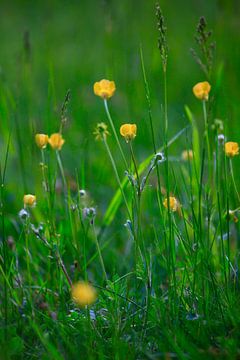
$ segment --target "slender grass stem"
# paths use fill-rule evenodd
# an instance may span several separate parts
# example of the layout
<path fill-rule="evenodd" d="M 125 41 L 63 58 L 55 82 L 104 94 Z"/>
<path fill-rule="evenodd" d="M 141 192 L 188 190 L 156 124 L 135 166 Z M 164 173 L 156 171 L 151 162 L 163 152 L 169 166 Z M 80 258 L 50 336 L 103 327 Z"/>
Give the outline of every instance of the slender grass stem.
<path fill-rule="evenodd" d="M 237 195 L 239 203 L 240 201 L 240 197 L 237 187 L 234 175 L 232 160 L 231 158 L 229 162 L 230 166 L 230 171 L 231 175 L 234 188 L 235 191 Z"/>
<path fill-rule="evenodd" d="M 120 180 L 116 165 L 110 149 L 108 145 L 107 141 L 105 137 L 103 137 L 103 141 L 107 151 L 109 157 L 112 164 L 113 169 L 121 192 L 123 197 L 124 202 L 128 213 L 129 218 L 131 219 L 131 214 L 126 197 L 121 184 L 121 180 Z"/>
<path fill-rule="evenodd" d="M 7 245 L 6 241 L 7 241 L 5 233 L 5 219 L 4 198 L 4 180 L 2 175 L 1 166 L 0 164 L 0 168 L 1 192 L 0 206 L 1 226 L 1 232 L 3 244 L 3 262 L 4 282 L 4 337 L 6 342 L 8 335 L 8 300 L 7 281 L 7 276 L 6 272 L 8 265 L 7 249 Z"/>
<path fill-rule="evenodd" d="M 106 272 L 104 263 L 101 251 L 98 240 L 95 227 L 94 220 L 93 221 L 92 225 L 94 236 L 94 238 L 96 245 L 99 257 L 102 268 L 102 269 L 106 282 L 108 281 L 107 273 Z"/>
<path fill-rule="evenodd" d="M 206 105 L 206 101 L 203 100 L 202 102 L 203 108 L 203 114 L 205 127 L 205 131 L 204 136 L 206 140 L 207 145 L 208 159 L 208 177 L 210 182 L 212 181 L 212 177 L 211 160 L 212 156 L 211 155 L 211 150 L 209 136 L 209 128 L 207 112 Z"/>
<path fill-rule="evenodd" d="M 155 155 L 157 150 L 156 145 L 154 133 L 152 116 L 151 101 L 149 88 L 147 79 L 146 74 L 144 62 L 142 46 L 140 44 L 140 55 L 142 71 L 144 83 L 145 88 L 145 92 L 148 109 L 148 113 L 150 125 L 151 131 L 152 141 Z"/>
<path fill-rule="evenodd" d="M 42 160 L 41 167 L 42 171 L 43 185 L 43 190 L 48 193 L 49 192 L 49 188 L 45 172 L 46 167 L 46 163 L 45 158 L 44 150 L 45 149 L 41 148 L 41 156 Z"/>
<path fill-rule="evenodd" d="M 64 192 L 66 198 L 67 196 L 67 184 L 65 175 L 60 154 L 58 150 L 56 150 L 56 154 L 57 160 L 59 167 L 63 183 L 64 188 Z"/>
<path fill-rule="evenodd" d="M 70 287 L 72 286 L 72 282 L 70 277 L 67 271 L 64 263 L 60 255 L 59 251 L 57 251 L 57 255 L 56 253 L 58 263 L 68 283 Z"/>
<path fill-rule="evenodd" d="M 124 162 L 126 168 L 128 168 L 127 161 L 123 152 L 121 144 L 120 144 L 118 136 L 116 131 L 115 126 L 110 113 L 109 111 L 107 99 L 104 99 L 104 105 L 107 116 L 113 131 L 114 135 L 116 141 L 120 152 Z"/>

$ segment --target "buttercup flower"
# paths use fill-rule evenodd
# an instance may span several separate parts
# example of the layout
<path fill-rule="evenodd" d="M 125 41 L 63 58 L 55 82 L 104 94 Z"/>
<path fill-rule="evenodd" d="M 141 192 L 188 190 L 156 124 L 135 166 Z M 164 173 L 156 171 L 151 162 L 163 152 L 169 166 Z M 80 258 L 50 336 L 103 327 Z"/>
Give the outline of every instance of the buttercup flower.
<path fill-rule="evenodd" d="M 170 211 L 175 212 L 177 211 L 178 207 L 178 202 L 176 198 L 171 196 L 169 198 L 169 203 Z M 164 207 L 167 209 L 168 209 L 168 199 L 166 198 L 163 202 Z"/>
<path fill-rule="evenodd" d="M 104 79 L 102 80 L 94 83 L 93 91 L 94 89 L 94 94 L 103 98 L 104 99 L 108 99 L 112 97 L 116 89 L 115 82 Z"/>
<path fill-rule="evenodd" d="M 23 200 L 24 206 L 30 206 L 32 207 L 36 205 L 36 196 L 31 194 L 26 194 L 25 196 L 24 194 Z"/>
<path fill-rule="evenodd" d="M 228 157 L 233 157 L 239 154 L 239 146 L 237 142 L 226 142 L 225 145 L 225 152 Z"/>
<path fill-rule="evenodd" d="M 43 149 L 47 146 L 48 142 L 48 135 L 44 134 L 36 134 L 35 137 L 35 141 L 38 147 L 42 149 Z"/>
<path fill-rule="evenodd" d="M 206 81 L 202 82 L 200 82 L 196 84 L 193 88 L 193 92 L 197 99 L 203 100 L 207 101 L 209 96 L 209 93 L 211 89 L 211 85 Z"/>
<path fill-rule="evenodd" d="M 65 140 L 63 139 L 61 134 L 59 133 L 55 133 L 53 134 L 52 134 L 48 140 L 48 142 L 53 149 L 56 150 L 61 150 L 62 147 L 65 142 Z"/>
<path fill-rule="evenodd" d="M 97 295 L 96 291 L 91 285 L 86 282 L 82 282 L 82 281 L 77 283 L 72 286 L 72 297 L 75 302 L 80 306 L 83 307 L 87 305 L 90 305 L 96 301 Z"/>
<path fill-rule="evenodd" d="M 125 124 L 120 127 L 120 134 L 125 138 L 126 142 L 128 142 L 134 139 L 136 135 L 137 129 L 137 128 L 136 124 Z"/>
<path fill-rule="evenodd" d="M 194 159 L 193 158 L 193 151 L 191 150 L 184 150 L 181 155 L 182 159 L 182 160 L 186 161 Z"/>

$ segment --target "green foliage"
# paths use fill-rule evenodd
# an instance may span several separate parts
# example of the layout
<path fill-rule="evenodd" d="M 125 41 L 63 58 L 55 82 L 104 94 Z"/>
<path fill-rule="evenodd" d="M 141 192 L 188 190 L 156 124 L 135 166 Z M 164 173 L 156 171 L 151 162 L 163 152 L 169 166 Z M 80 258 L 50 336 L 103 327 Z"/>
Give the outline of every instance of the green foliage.
<path fill-rule="evenodd" d="M 154 1 L 34 1 L 17 1 L 3 2 L 0 17 L 0 182 L 0 359 L 94 359 L 237 358 L 240 352 L 239 341 L 240 320 L 239 309 L 239 178 L 236 174 L 240 164 L 240 156 L 225 157 L 224 141 L 239 142 L 239 53 L 238 6 L 228 1 L 195 2 L 163 1 L 156 5 Z M 79 280 L 89 282 L 97 291 L 97 301 L 83 308 L 78 307 L 71 294 L 71 285 Z M 54 151 L 49 145 L 44 149 L 37 148 L 34 138 L 36 133 L 52 134 L 60 131 L 65 141 L 60 151 Z M 116 92 L 112 98 L 104 101 L 93 94 L 93 83 L 104 78 L 116 81 Z M 206 79 L 212 84 L 208 102 L 203 102 L 195 98 L 192 92 L 193 85 Z M 137 136 L 127 144 L 119 132 L 120 124 L 137 123 Z M 23 206 L 23 194 L 36 194 L 37 207 Z M 197 37 L 200 53 L 194 52 L 197 65 L 193 60 L 189 49 L 194 47 L 195 28 L 199 18 Z M 104 135 L 95 140 L 94 130 L 97 124 L 103 124 Z M 193 150 L 192 157 L 183 156 L 183 150 Z M 217 46 L 214 53 L 213 38 Z"/>

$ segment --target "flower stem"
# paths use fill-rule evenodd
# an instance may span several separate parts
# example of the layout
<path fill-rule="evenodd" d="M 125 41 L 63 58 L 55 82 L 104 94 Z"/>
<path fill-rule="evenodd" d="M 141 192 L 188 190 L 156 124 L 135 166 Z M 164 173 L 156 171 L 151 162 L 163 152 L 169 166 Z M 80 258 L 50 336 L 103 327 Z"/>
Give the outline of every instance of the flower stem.
<path fill-rule="evenodd" d="M 116 165 L 114 159 L 112 155 L 109 147 L 105 137 L 103 137 L 103 141 L 105 146 L 113 167 L 116 178 L 121 192 L 126 206 L 129 218 L 131 219 L 131 215 L 127 200 L 124 193 L 121 183 L 121 181 L 119 177 Z"/>
<path fill-rule="evenodd" d="M 240 197 L 237 187 L 234 176 L 232 161 L 230 158 L 230 170 L 232 178 L 234 188 L 238 198 L 239 203 L 240 201 Z"/>
<path fill-rule="evenodd" d="M 42 171 L 43 183 L 43 187 L 44 191 L 48 192 L 49 190 L 49 189 L 46 177 L 45 170 L 46 163 L 45 160 L 44 149 L 41 149 L 42 164 L 41 165 Z"/>
<path fill-rule="evenodd" d="M 103 258 L 101 252 L 101 251 L 98 240 L 95 228 L 94 222 L 93 220 L 92 227 L 93 225 L 94 238 L 96 245 L 99 257 L 103 272 L 106 282 L 108 281 L 108 279 L 104 263 Z"/>
<path fill-rule="evenodd" d="M 59 167 L 63 182 L 64 188 L 64 193 L 66 197 L 67 195 L 67 184 L 63 168 L 62 162 L 59 151 L 57 149 L 56 151 L 56 155 Z"/>
<path fill-rule="evenodd" d="M 113 132 L 118 146 L 122 157 L 125 164 L 126 168 L 128 168 L 127 162 L 124 154 L 120 143 L 116 131 L 114 124 L 109 111 L 108 104 L 106 99 L 104 99 L 104 104 L 105 110 Z"/>
<path fill-rule="evenodd" d="M 208 120 L 207 112 L 206 107 L 206 101 L 203 100 L 203 113 L 205 128 L 205 132 L 204 136 L 206 139 L 208 155 L 208 176 L 211 180 L 211 151 L 209 137 Z"/>

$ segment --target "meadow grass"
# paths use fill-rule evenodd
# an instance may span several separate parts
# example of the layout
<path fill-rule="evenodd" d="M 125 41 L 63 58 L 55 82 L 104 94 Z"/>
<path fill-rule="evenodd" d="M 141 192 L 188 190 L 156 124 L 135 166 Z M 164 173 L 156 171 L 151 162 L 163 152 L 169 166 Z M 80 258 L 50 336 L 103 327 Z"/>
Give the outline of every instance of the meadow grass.
<path fill-rule="evenodd" d="M 0 359 L 162 359 L 238 358 L 240 354 L 239 337 L 239 218 L 240 204 L 238 171 L 239 167 L 239 126 L 227 111 L 226 100 L 220 90 L 224 82 L 223 59 L 216 54 L 214 38 L 204 17 L 200 17 L 196 30 L 189 29 L 196 41 L 193 46 L 191 63 L 196 62 L 197 79 L 181 83 L 172 75 L 174 46 L 169 39 L 171 29 L 158 4 L 140 2 L 138 7 L 124 1 L 122 5 L 95 5 L 106 20 L 96 19 L 97 24 L 106 26 L 105 49 L 115 49 L 116 45 L 112 42 L 114 11 L 125 19 L 125 10 L 137 10 L 140 19 L 144 19 L 146 8 L 150 12 L 149 24 L 155 25 L 154 59 L 150 67 L 147 41 L 136 42 L 123 45 L 125 38 L 118 45 L 125 50 L 133 46 L 137 59 L 137 79 L 133 68 L 129 73 L 129 79 L 117 73 L 113 66 L 98 60 L 98 45 L 93 45 L 96 65 L 116 86 L 97 84 L 102 77 L 93 78 L 86 59 L 84 71 L 74 80 L 70 55 L 61 83 L 61 57 L 49 65 L 47 82 L 41 82 L 42 67 L 51 56 L 38 54 L 31 42 L 29 33 L 25 32 L 18 68 L 9 73 L 3 71 L 0 84 L 0 147 L 1 218 L 0 293 Z M 37 9 L 43 20 L 44 10 L 55 10 L 54 21 L 66 30 L 72 19 L 77 20 L 78 3 L 74 4 L 65 13 L 61 7 L 37 4 Z M 29 12 L 38 21 L 35 11 L 26 3 L 21 11 L 16 1 L 16 19 L 20 22 Z M 55 30 L 47 23 L 47 53 L 59 48 L 50 45 Z M 92 8 L 83 2 L 82 7 L 86 14 L 81 27 L 92 17 Z M 181 116 L 176 115 L 171 97 L 175 98 L 179 98 L 175 108 L 181 108 Z M 34 38 L 39 45 L 39 33 L 32 23 Z M 34 135 L 42 133 L 47 134 L 43 144 Z M 187 104 L 180 91 L 190 93 Z M 231 10 L 224 1 L 226 14 Z M 230 74 L 225 83 L 232 84 Z M 75 56 L 78 51 L 67 48 Z M 9 67 L 2 59 L 3 69 Z M 200 81 L 196 91 L 191 88 Z M 237 109 L 233 96 L 232 108 Z M 132 79 L 134 85 L 125 85 Z M 211 85 L 206 91 L 206 82 Z M 41 84 L 35 85 L 38 78 Z"/>

